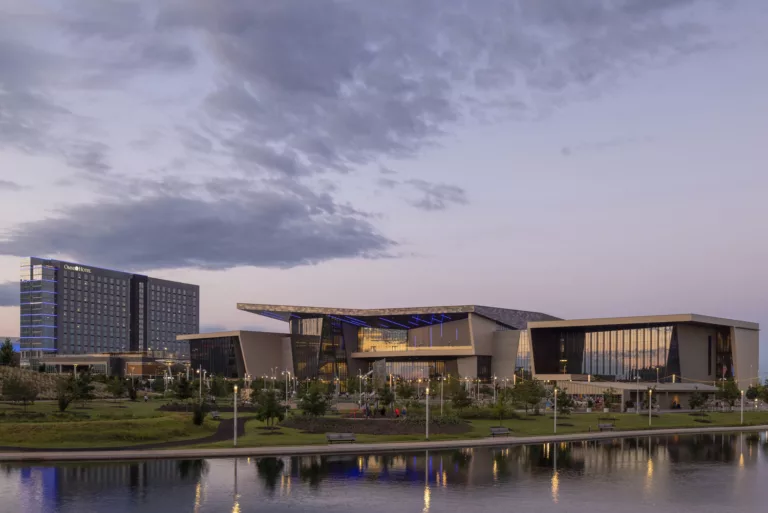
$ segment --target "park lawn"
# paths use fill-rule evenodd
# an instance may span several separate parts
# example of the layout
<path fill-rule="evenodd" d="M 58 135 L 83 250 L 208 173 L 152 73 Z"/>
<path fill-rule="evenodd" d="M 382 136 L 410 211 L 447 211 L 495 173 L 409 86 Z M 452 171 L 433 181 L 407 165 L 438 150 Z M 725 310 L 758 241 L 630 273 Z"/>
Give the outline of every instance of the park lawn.
<path fill-rule="evenodd" d="M 80 401 L 71 403 L 66 411 L 87 417 L 94 420 L 101 420 L 137 418 L 162 417 L 168 413 L 156 410 L 167 401 L 154 399 L 144 403 L 143 397 L 134 402 L 124 399 L 118 401 L 110 400 L 98 400 L 88 401 L 83 405 Z M 26 411 L 44 413 L 58 413 L 58 406 L 56 401 L 37 401 L 33 404 L 27 405 Z M 25 408 L 20 404 L 5 402 L 0 404 L 0 420 L 2 413 L 23 412 Z"/>
<path fill-rule="evenodd" d="M 311 445 L 325 445 L 327 442 L 324 434 L 313 434 L 303 433 L 299 430 L 281 427 L 278 434 L 268 434 L 267 430 L 259 429 L 265 425 L 254 419 L 247 421 L 245 435 L 238 438 L 238 447 L 245 447 Z M 642 430 L 649 429 L 647 415 L 630 413 L 626 414 L 580 413 L 564 417 L 558 416 L 558 434 L 581 433 L 597 430 L 597 423 L 612 422 L 598 419 L 608 416 L 618 419 L 614 421 L 617 431 Z M 695 428 L 740 426 L 739 411 L 730 413 L 710 413 L 708 419 L 711 423 L 695 422 L 698 418 L 685 413 L 666 413 L 653 417 L 653 429 L 674 428 Z M 549 435 L 553 434 L 553 416 L 549 413 L 545 415 L 529 416 L 522 414 L 520 419 L 505 419 L 502 424 L 510 429 L 513 436 L 519 437 Z M 490 427 L 499 425 L 499 420 L 470 420 L 472 428 L 468 433 L 459 434 L 431 435 L 429 440 L 460 440 L 486 438 L 490 433 Z M 358 443 L 373 443 L 423 441 L 425 437 L 421 434 L 407 435 L 366 435 L 360 434 L 356 437 Z M 768 425 L 768 412 L 745 412 L 744 425 Z M 201 448 L 232 447 L 232 440 L 211 444 L 195 445 Z"/>
<path fill-rule="evenodd" d="M 182 440 L 192 440 L 212 435 L 218 427 L 218 423 L 207 419 L 202 426 L 194 426 L 189 415 L 178 413 L 167 413 L 160 417 L 150 417 L 120 420 L 92 420 L 69 422 L 26 422 L 18 423 L 4 422 L 0 423 L 0 446 L 46 448 L 94 448 L 139 445 Z"/>

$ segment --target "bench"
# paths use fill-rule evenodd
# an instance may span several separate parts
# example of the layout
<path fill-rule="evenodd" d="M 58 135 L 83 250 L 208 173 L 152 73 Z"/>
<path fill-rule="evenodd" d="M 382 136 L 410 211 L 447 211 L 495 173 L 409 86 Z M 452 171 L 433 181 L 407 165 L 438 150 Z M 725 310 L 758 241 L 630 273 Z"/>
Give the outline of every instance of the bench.
<path fill-rule="evenodd" d="M 504 427 L 490 427 L 490 432 L 492 437 L 501 436 L 508 436 L 510 435 L 510 431 L 508 428 Z"/>
<path fill-rule="evenodd" d="M 212 411 L 210 414 L 212 419 L 215 420 L 221 420 L 220 415 L 218 411 Z"/>
<path fill-rule="evenodd" d="M 615 429 L 615 425 L 612 423 L 598 423 L 597 427 L 599 431 L 611 431 Z"/>
<path fill-rule="evenodd" d="M 341 443 L 354 443 L 356 440 L 356 435 L 353 433 L 326 433 L 326 437 L 329 444 L 336 442 Z"/>

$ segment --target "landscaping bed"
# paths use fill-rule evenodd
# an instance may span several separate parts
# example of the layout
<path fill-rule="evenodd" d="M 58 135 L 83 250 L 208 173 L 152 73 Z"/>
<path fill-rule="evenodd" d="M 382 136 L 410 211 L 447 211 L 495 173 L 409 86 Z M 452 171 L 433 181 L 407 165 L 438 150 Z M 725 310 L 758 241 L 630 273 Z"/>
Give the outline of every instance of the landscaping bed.
<path fill-rule="evenodd" d="M 424 433 L 425 429 L 424 422 L 410 421 L 399 419 L 380 418 L 376 419 L 354 419 L 321 417 L 323 418 L 313 418 L 301 416 L 296 416 L 283 421 L 280 425 L 287 428 L 297 429 L 307 433 L 321 433 L 336 432 L 378 435 L 407 435 Z M 441 423 L 434 421 L 430 423 L 430 434 L 462 434 L 471 431 L 471 424 L 461 421 L 455 423 Z"/>

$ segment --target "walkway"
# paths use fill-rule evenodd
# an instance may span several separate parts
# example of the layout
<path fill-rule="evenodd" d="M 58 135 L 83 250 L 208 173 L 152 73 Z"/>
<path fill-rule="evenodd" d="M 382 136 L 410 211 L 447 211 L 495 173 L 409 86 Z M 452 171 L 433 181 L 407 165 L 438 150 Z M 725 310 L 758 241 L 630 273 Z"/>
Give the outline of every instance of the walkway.
<path fill-rule="evenodd" d="M 171 445 L 157 444 L 139 449 L 135 447 L 123 450 L 109 449 L 81 451 L 73 450 L 46 450 L 6 452 L 0 453 L 0 461 L 85 461 L 114 460 L 179 459 L 237 457 L 267 457 L 288 456 L 401 452 L 428 450 L 444 450 L 477 447 L 497 447 L 557 442 L 568 442 L 588 440 L 607 440 L 621 438 L 658 436 L 680 434 L 724 433 L 745 432 L 768 430 L 768 425 L 759 426 L 692 428 L 645 430 L 520 437 L 474 439 L 463 440 L 379 443 L 369 444 L 286 446 L 207 449 L 168 449 Z M 188 445 L 199 441 L 185 441 Z M 160 448 L 167 450 L 152 450 Z"/>

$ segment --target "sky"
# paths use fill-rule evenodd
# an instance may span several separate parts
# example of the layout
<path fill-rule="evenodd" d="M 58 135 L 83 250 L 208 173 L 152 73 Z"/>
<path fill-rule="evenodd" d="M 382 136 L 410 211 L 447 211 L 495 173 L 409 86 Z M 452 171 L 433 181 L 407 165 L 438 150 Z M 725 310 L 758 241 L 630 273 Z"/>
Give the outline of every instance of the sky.
<path fill-rule="evenodd" d="M 478 304 L 538 311 L 564 318 L 695 313 L 768 323 L 767 218 L 768 162 L 768 4 L 763 0 L 387 0 L 232 0 L 214 3 L 207 0 L 0 0 L 0 335 L 18 335 L 18 278 L 20 256 L 46 256 L 200 284 L 202 329 L 287 329 L 281 323 L 236 310 L 237 302 L 350 307 L 381 307 Z M 761 369 L 768 372 L 768 337 L 761 335 Z"/>

